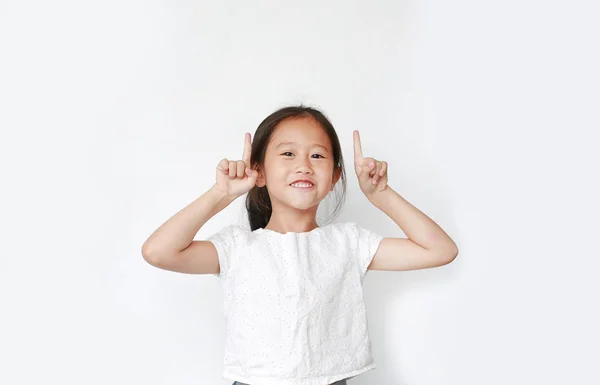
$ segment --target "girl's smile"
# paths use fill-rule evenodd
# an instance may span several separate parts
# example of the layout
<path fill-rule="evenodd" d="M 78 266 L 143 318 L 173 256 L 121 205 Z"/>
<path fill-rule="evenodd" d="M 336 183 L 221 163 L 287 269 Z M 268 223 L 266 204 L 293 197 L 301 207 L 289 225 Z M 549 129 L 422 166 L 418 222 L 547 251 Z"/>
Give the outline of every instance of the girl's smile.
<path fill-rule="evenodd" d="M 298 180 L 293 183 L 289 185 L 292 186 L 294 188 L 302 190 L 311 190 L 315 187 L 313 182 L 309 180 Z"/>

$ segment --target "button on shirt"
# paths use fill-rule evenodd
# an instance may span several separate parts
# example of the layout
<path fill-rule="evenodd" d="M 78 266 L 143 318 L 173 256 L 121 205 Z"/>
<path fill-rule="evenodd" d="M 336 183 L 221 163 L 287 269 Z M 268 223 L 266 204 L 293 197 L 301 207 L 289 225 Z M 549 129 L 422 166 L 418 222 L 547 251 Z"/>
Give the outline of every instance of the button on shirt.
<path fill-rule="evenodd" d="M 367 269 L 383 237 L 352 222 L 328 224 L 302 233 L 289 232 L 284 234 L 262 228 L 252 231 L 239 225 L 229 225 L 208 238 L 217 250 L 220 267 L 219 277 L 224 293 L 224 312 L 227 322 L 227 332 L 224 356 L 224 378 L 254 385 L 327 385 L 339 380 L 356 376 L 376 367 L 372 357 L 362 285 Z"/>

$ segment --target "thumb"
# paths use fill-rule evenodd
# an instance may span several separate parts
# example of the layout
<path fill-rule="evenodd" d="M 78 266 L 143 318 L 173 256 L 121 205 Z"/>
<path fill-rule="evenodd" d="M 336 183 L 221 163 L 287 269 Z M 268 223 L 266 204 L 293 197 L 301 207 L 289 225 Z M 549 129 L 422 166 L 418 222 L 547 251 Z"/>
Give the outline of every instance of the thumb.
<path fill-rule="evenodd" d="M 255 181 L 257 179 L 258 173 L 256 170 L 253 170 L 249 168 L 246 168 L 245 172 L 248 177 L 248 179 Z"/>
<path fill-rule="evenodd" d="M 373 170 L 375 166 L 374 162 L 372 160 L 365 158 L 363 162 L 359 167 L 359 169 L 358 178 L 361 184 L 367 182 L 370 178 L 371 169 L 372 170 Z"/>

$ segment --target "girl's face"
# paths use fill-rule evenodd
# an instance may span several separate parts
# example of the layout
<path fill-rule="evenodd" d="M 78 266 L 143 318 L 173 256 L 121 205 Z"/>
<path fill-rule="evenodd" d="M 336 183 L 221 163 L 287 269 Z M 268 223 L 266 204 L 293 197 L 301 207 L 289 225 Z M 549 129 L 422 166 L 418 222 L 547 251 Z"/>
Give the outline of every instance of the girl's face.
<path fill-rule="evenodd" d="M 333 188 L 340 176 L 338 171 L 334 177 L 334 167 L 332 147 L 328 135 L 313 118 L 296 118 L 282 121 L 275 130 L 268 145 L 264 161 L 264 169 L 256 182 L 259 187 L 267 185 L 273 208 L 281 204 L 290 207 L 303 210 L 316 207 L 327 195 Z"/>

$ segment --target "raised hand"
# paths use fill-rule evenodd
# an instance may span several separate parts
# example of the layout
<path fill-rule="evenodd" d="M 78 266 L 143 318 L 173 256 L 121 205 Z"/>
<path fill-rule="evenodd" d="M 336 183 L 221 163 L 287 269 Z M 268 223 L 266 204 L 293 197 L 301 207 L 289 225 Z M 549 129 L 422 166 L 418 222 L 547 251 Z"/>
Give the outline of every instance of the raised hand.
<path fill-rule="evenodd" d="M 379 161 L 370 157 L 363 157 L 361 142 L 358 130 L 354 130 L 353 134 L 354 150 L 354 164 L 360 187 L 364 194 L 369 197 L 374 193 L 382 191 L 386 189 L 388 180 L 387 172 L 388 164 L 384 161 Z"/>
<path fill-rule="evenodd" d="M 225 158 L 220 161 L 217 166 L 215 188 L 225 193 L 228 198 L 235 199 L 247 192 L 255 186 L 258 172 L 251 169 L 251 152 L 252 146 L 250 133 L 246 133 L 245 136 L 244 148 L 242 160 L 232 161 Z"/>

